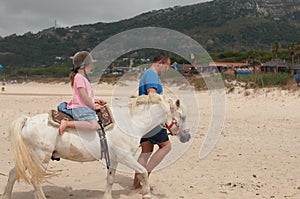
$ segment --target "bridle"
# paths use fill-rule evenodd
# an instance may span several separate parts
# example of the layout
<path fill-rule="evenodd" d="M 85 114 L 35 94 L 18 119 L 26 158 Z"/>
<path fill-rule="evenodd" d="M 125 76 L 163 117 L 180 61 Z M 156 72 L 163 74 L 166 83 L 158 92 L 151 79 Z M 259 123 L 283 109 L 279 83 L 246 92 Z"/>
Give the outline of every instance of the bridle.
<path fill-rule="evenodd" d="M 166 122 L 165 123 L 165 128 L 169 131 L 168 135 L 173 135 L 171 136 L 178 135 L 178 132 L 181 131 L 181 128 L 179 124 L 174 115 L 174 108 L 171 104 L 170 106 L 170 111 L 172 116 L 172 120 L 171 121 L 169 124 Z"/>
<path fill-rule="evenodd" d="M 174 107 L 170 106 L 170 111 L 172 115 L 172 119 L 170 123 L 165 122 L 164 127 L 165 125 L 165 128 L 169 131 L 168 135 L 170 135 L 174 136 L 174 135 L 178 136 L 182 134 L 189 133 L 190 130 L 189 129 L 185 129 L 183 130 L 181 125 L 180 127 L 180 124 L 176 119 L 174 115 Z"/>
<path fill-rule="evenodd" d="M 174 118 L 176 117 L 172 117 L 172 120 L 170 124 L 165 123 L 166 130 L 167 128 L 169 132 L 168 135 L 173 135 L 171 136 L 176 135 L 174 132 L 175 128 L 178 129 L 179 129 L 179 125 L 176 119 Z"/>

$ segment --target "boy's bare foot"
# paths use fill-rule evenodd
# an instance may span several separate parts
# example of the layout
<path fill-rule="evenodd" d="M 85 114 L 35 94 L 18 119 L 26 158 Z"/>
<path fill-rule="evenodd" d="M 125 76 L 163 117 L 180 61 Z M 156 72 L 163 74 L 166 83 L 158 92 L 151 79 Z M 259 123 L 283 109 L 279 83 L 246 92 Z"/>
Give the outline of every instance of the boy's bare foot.
<path fill-rule="evenodd" d="M 131 188 L 131 190 L 139 189 L 143 187 L 142 186 L 139 181 L 137 184 L 133 184 Z"/>
<path fill-rule="evenodd" d="M 67 122 L 69 122 L 65 120 L 61 120 L 61 123 L 59 127 L 59 135 L 62 135 L 67 127 Z"/>
<path fill-rule="evenodd" d="M 142 187 L 140 181 L 137 176 L 137 173 L 135 173 L 132 188 L 131 186 L 131 190 L 135 190 L 141 188 Z"/>

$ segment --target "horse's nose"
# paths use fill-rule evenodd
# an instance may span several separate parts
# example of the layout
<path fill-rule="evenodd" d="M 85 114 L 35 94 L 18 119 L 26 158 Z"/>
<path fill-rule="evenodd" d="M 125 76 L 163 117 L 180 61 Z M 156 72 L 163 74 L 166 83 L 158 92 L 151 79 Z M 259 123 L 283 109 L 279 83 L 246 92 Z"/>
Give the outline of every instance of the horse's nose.
<path fill-rule="evenodd" d="M 191 138 L 190 131 L 189 129 L 185 129 L 187 130 L 183 130 L 183 132 L 180 136 L 180 141 L 183 143 L 188 142 L 190 139 Z"/>

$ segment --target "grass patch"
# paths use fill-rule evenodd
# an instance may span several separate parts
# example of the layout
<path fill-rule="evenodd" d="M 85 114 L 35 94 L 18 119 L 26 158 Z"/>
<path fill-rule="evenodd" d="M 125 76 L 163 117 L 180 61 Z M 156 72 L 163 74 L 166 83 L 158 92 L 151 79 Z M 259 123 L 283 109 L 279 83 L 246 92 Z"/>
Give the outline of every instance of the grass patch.
<path fill-rule="evenodd" d="M 246 84 L 249 88 L 253 88 L 276 87 L 285 87 L 289 84 L 292 83 L 292 78 L 286 73 L 260 73 L 262 74 L 242 75 L 235 75 L 237 76 L 231 75 L 222 75 L 223 80 L 233 81 L 235 80 L 237 81 L 246 83 Z"/>

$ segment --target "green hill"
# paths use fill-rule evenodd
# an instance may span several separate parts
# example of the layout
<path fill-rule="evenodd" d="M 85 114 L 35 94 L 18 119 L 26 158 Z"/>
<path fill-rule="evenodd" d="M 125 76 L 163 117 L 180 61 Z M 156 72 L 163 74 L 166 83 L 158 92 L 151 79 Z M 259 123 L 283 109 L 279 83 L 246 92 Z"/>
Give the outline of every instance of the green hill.
<path fill-rule="evenodd" d="M 84 25 L 80 25 L 67 28 L 50 28 L 39 32 L 35 34 L 29 33 L 20 36 L 12 35 L 4 38 L 0 38 L 0 63 L 6 66 L 17 67 L 42 67 L 65 66 L 70 64 L 69 57 L 79 50 L 91 50 L 102 41 L 115 34 L 129 29 L 148 26 L 152 26 L 168 28 L 179 31 L 188 35 L 197 41 L 210 53 L 229 51 L 270 50 L 272 44 L 276 41 L 280 41 L 282 48 L 287 48 L 290 43 L 296 42 L 300 42 L 300 0 L 216 0 L 214 1 L 181 7 L 176 7 L 148 12 L 132 18 L 112 23 L 100 23 Z"/>

